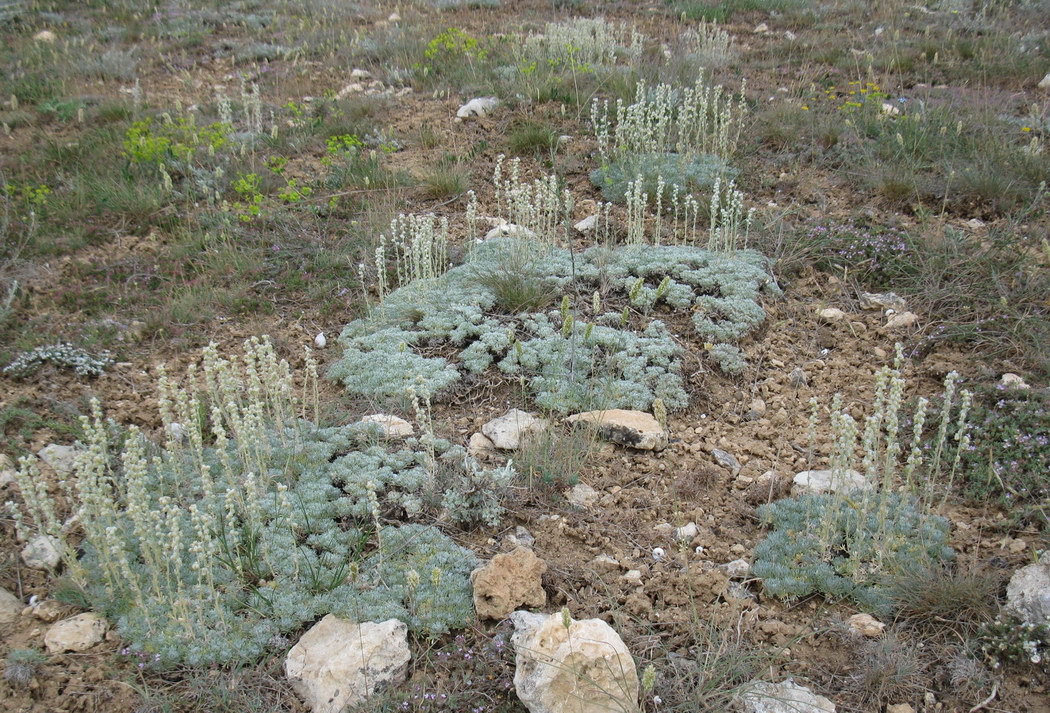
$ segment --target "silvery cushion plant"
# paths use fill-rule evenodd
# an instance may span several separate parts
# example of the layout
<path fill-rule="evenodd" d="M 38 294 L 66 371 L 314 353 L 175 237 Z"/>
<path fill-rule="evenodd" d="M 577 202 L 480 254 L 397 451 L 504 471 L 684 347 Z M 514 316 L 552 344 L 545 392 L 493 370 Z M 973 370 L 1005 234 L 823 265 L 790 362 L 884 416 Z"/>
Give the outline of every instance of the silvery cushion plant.
<path fill-rule="evenodd" d="M 329 375 L 343 382 L 352 393 L 396 398 L 412 387 L 431 397 L 448 391 L 468 374 L 480 374 L 491 367 L 528 385 L 540 407 L 561 412 L 599 407 L 648 409 L 656 398 L 671 408 L 684 408 L 688 401 L 681 375 L 681 348 L 664 322 L 648 315 L 659 304 L 690 316 L 698 337 L 714 344 L 738 342 L 762 324 L 766 313 L 758 302 L 761 295 L 778 293 L 763 256 L 746 250 L 726 255 L 688 246 L 629 246 L 617 249 L 594 247 L 574 255 L 567 249 L 518 238 L 492 238 L 475 247 L 465 263 L 432 280 L 417 280 L 391 293 L 368 317 L 350 323 L 341 334 L 344 357 L 333 365 Z M 509 313 L 500 306 L 519 303 L 500 298 L 501 282 L 492 275 L 537 280 L 547 294 L 561 297 L 562 302 Z M 737 370 L 736 353 L 726 352 L 723 360 Z M 628 324 L 630 315 L 641 313 L 641 327 Z M 587 295 L 573 301 L 568 295 Z M 618 309 L 605 311 L 614 302 Z"/>
<path fill-rule="evenodd" d="M 159 445 L 134 428 L 127 429 L 120 454 L 113 453 L 113 431 L 95 401 L 92 416 L 82 418 L 86 446 L 76 462 L 75 477 L 61 483 L 62 494 L 73 504 L 83 536 L 79 554 L 44 482 L 30 461 L 24 460 L 17 479 L 25 506 L 15 522 L 24 536 L 32 529 L 56 539 L 67 571 L 93 606 L 112 619 L 132 650 L 147 653 L 156 663 L 229 663 L 257 658 L 275 641 L 327 612 L 359 621 L 397 617 L 421 634 L 436 635 L 464 625 L 472 616 L 469 576 L 476 559 L 432 525 L 384 525 L 391 518 L 410 520 L 427 512 L 454 520 L 497 522 L 502 509 L 491 496 L 441 502 L 448 482 L 469 481 L 477 492 L 506 482 L 512 471 L 487 472 L 449 444 L 428 434 L 392 448 L 381 445 L 379 430 L 372 423 L 323 428 L 306 419 L 286 362 L 278 360 L 269 341 L 247 341 L 244 356 L 222 356 L 213 344 L 205 350 L 201 371 L 192 367 L 181 385 L 162 373 L 158 383 L 163 429 Z"/>

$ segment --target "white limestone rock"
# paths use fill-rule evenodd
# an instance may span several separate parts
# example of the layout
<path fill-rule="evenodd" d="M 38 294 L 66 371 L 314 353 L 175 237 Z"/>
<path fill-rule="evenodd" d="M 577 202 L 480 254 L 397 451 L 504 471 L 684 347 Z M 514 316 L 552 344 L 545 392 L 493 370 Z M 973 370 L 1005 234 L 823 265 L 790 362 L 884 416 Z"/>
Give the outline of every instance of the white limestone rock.
<path fill-rule="evenodd" d="M 67 475 L 73 473 L 75 461 L 78 451 L 75 447 L 55 444 L 49 444 L 38 451 L 37 456 L 59 475 Z"/>
<path fill-rule="evenodd" d="M 546 428 L 547 422 L 519 409 L 511 409 L 501 417 L 491 420 L 482 427 L 482 434 L 489 439 L 497 449 L 506 450 L 516 450 L 521 444 L 523 439 Z"/>
<path fill-rule="evenodd" d="M 884 623 L 865 613 L 861 613 L 853 615 L 848 618 L 847 623 L 851 631 L 859 635 L 869 638 L 877 638 L 882 635 L 886 627 Z"/>
<path fill-rule="evenodd" d="M 361 418 L 362 423 L 368 423 L 377 425 L 386 439 L 401 439 L 411 437 L 414 433 L 414 427 L 407 421 L 397 416 L 386 414 L 370 414 Z"/>
<path fill-rule="evenodd" d="M 458 109 L 456 116 L 462 119 L 476 117 L 480 118 L 490 115 L 499 105 L 499 99 L 495 97 L 479 97 L 471 100 Z"/>
<path fill-rule="evenodd" d="M 850 469 L 840 471 L 828 470 L 809 470 L 800 472 L 794 476 L 791 494 L 794 497 L 807 494 L 836 493 L 847 493 L 871 489 L 872 485 L 860 472 Z"/>
<path fill-rule="evenodd" d="M 1004 373 L 1001 377 L 1000 382 L 1002 386 L 1008 389 L 1013 389 L 1028 390 L 1031 386 L 1023 380 L 1025 379 L 1014 373 Z"/>
<path fill-rule="evenodd" d="M 538 236 L 533 231 L 523 226 L 505 222 L 501 222 L 487 232 L 484 238 L 486 240 L 490 240 L 495 238 L 506 237 L 526 239 L 534 239 Z"/>
<path fill-rule="evenodd" d="M 564 621 L 561 613 L 548 615 L 517 611 L 510 616 L 516 630 L 511 639 L 516 652 L 515 689 L 518 697 L 531 713 L 606 713 L 610 711 L 635 710 L 639 691 L 639 681 L 633 658 L 620 637 L 606 622 L 598 619 Z"/>
<path fill-rule="evenodd" d="M 590 232 L 596 228 L 599 218 L 599 214 L 594 214 L 578 222 L 574 226 L 575 230 L 582 233 Z"/>
<path fill-rule="evenodd" d="M 61 561 L 61 554 L 59 548 L 59 544 L 55 539 L 45 535 L 39 535 L 30 539 L 21 552 L 21 556 L 26 566 L 37 570 L 55 570 Z"/>
<path fill-rule="evenodd" d="M 860 306 L 866 310 L 881 310 L 892 309 L 899 312 L 906 310 L 906 301 L 894 292 L 878 293 L 874 293 L 862 292 L 860 298 Z"/>
<path fill-rule="evenodd" d="M 329 614 L 307 631 L 289 652 L 285 661 L 285 673 L 292 686 L 314 713 L 345 713 L 384 688 L 402 683 L 406 677 L 410 656 L 407 625 L 395 618 L 380 623 L 366 622 L 361 624 Z"/>
<path fill-rule="evenodd" d="M 752 683 L 738 698 L 745 713 L 835 713 L 836 709 L 835 705 L 825 697 L 814 694 L 809 688 L 799 685 L 789 679 L 781 683 L 773 683 L 762 681 Z"/>
<path fill-rule="evenodd" d="M 566 500 L 572 505 L 584 509 L 592 507 L 599 499 L 600 493 L 592 487 L 583 483 L 579 483 L 569 489 L 565 493 Z"/>
<path fill-rule="evenodd" d="M 469 456 L 479 459 L 483 459 L 497 452 L 495 445 L 488 437 L 481 433 L 475 433 L 469 439 L 467 448 Z"/>
<path fill-rule="evenodd" d="M 895 314 L 889 317 L 884 329 L 888 331 L 911 328 L 919 322 L 919 316 L 907 310 L 906 312 Z"/>
<path fill-rule="evenodd" d="M 825 308 L 818 311 L 818 315 L 824 322 L 831 323 L 839 322 L 845 319 L 846 313 L 840 309 L 836 308 Z"/>
<path fill-rule="evenodd" d="M 1027 623 L 1035 625 L 1050 625 L 1050 555 L 1044 553 L 1038 562 L 1018 569 L 1012 576 L 1007 587 L 1007 599 L 1006 608 Z"/>
<path fill-rule="evenodd" d="M 44 641 L 47 652 L 51 654 L 58 654 L 66 652 L 78 652 L 85 651 L 103 640 L 108 627 L 106 620 L 100 615 L 93 613 L 84 613 L 58 622 L 52 625 L 45 634 Z"/>
<path fill-rule="evenodd" d="M 567 417 L 566 421 L 571 424 L 584 423 L 595 425 L 602 436 L 608 440 L 634 449 L 659 451 L 666 447 L 670 435 L 651 414 L 634 410 L 610 409 L 585 412 Z"/>
<path fill-rule="evenodd" d="M 18 620 L 24 607 L 23 602 L 13 594 L 5 589 L 0 588 L 0 624 L 7 624 L 12 623 Z"/>

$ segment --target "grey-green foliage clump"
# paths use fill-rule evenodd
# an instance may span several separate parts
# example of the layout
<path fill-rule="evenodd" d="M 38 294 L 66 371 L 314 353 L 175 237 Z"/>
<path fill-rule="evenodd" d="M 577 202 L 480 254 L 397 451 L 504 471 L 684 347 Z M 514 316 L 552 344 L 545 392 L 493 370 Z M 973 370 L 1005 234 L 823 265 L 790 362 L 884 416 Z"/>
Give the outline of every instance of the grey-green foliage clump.
<path fill-rule="evenodd" d="M 45 365 L 49 363 L 61 368 L 72 369 L 78 376 L 99 377 L 114 360 L 108 351 L 104 351 L 97 357 L 68 343 L 59 343 L 54 345 L 42 346 L 20 354 L 7 366 L 3 368 L 3 373 L 16 378 L 23 378 L 32 374 Z"/>
<path fill-rule="evenodd" d="M 629 183 L 640 182 L 641 188 L 640 193 L 648 194 L 654 201 L 661 190 L 664 204 L 670 203 L 675 185 L 681 193 L 699 194 L 711 191 L 717 178 L 722 177 L 724 182 L 738 173 L 716 155 L 704 154 L 651 153 L 647 154 L 635 154 L 603 165 L 591 172 L 590 179 L 595 186 L 599 187 L 605 200 L 620 203 L 625 202 Z"/>
<path fill-rule="evenodd" d="M 379 444 L 373 423 L 322 429 L 301 418 L 259 429 L 251 443 L 228 441 L 216 425 L 217 445 L 203 447 L 199 432 L 192 429 L 188 446 L 155 449 L 137 432 L 127 438 L 119 472 L 110 471 L 103 456 L 78 470 L 80 513 L 85 531 L 82 558 L 66 545 L 67 566 L 93 606 L 110 617 L 132 648 L 165 663 L 224 664 L 257 659 L 282 635 L 330 612 L 358 621 L 399 618 L 414 632 L 433 637 L 464 625 L 472 619 L 470 574 L 477 559 L 434 527 L 414 524 L 379 527 L 380 522 L 427 513 L 469 523 L 497 522 L 502 512 L 500 496 L 514 473 L 510 467 L 487 472 L 466 456 L 462 448 L 438 439 L 409 440 L 394 450 Z M 105 427 L 99 414 L 87 428 L 91 455 L 107 453 Z M 42 514 L 33 517 L 44 530 L 54 518 L 21 480 L 20 485 Z M 471 498 L 446 501 L 446 490 L 471 488 Z"/>
<path fill-rule="evenodd" d="M 681 347 L 665 323 L 652 318 L 639 330 L 624 324 L 619 307 L 626 304 L 646 315 L 659 303 L 691 315 L 697 335 L 706 342 L 719 344 L 739 341 L 763 321 L 765 313 L 758 301 L 763 293 L 777 293 L 764 257 L 748 250 L 725 255 L 687 246 L 630 246 L 614 249 L 596 246 L 574 256 L 566 249 L 538 245 L 513 238 L 496 238 L 476 246 L 466 263 L 433 280 L 417 281 L 391 293 L 371 316 L 350 323 L 339 336 L 345 353 L 332 367 L 329 376 L 343 382 L 352 393 L 373 396 L 400 397 L 410 390 L 432 397 L 459 383 L 465 373 L 478 374 L 493 366 L 507 375 L 523 378 L 541 407 L 562 412 L 598 407 L 648 409 L 657 397 L 669 408 L 685 408 L 688 400 L 681 377 Z M 526 296 L 536 292 L 520 281 L 540 281 L 549 294 L 578 296 L 573 302 L 510 315 L 499 306 L 511 303 L 497 281 Z M 604 295 L 594 304 L 594 292 Z"/>
<path fill-rule="evenodd" d="M 833 598 L 849 598 L 865 610 L 886 614 L 893 606 L 880 585 L 884 577 L 898 573 L 916 562 L 951 560 L 955 553 L 947 544 L 950 524 L 943 518 L 923 513 L 912 498 L 895 494 L 883 494 L 877 503 L 869 507 L 850 499 L 831 495 L 809 495 L 781 500 L 758 508 L 759 517 L 774 529 L 755 549 L 752 573 L 763 580 L 763 587 L 774 596 L 791 599 L 821 593 Z"/>

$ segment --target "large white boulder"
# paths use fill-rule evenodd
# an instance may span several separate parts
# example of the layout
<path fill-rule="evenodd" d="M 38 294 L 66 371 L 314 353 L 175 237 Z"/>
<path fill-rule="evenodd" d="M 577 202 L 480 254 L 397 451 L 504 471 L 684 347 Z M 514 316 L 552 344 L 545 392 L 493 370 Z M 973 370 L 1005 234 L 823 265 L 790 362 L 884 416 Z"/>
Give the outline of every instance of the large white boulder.
<path fill-rule="evenodd" d="M 639 691 L 639 681 L 634 661 L 619 635 L 606 623 L 598 619 L 576 621 L 561 613 L 548 615 L 517 611 L 510 616 L 516 630 L 511 639 L 516 652 L 515 689 L 518 697 L 531 713 L 604 713 L 636 710 Z"/>
<path fill-rule="evenodd" d="M 410 659 L 406 624 L 394 618 L 380 623 L 366 622 L 360 624 L 329 614 L 304 634 L 288 653 L 285 663 L 285 672 L 293 687 L 315 713 L 344 713 L 385 687 L 399 684 L 405 680 Z"/>
<path fill-rule="evenodd" d="M 836 707 L 829 699 L 815 694 L 807 687 L 799 685 L 789 679 L 781 683 L 774 683 L 762 681 L 753 683 L 738 697 L 745 713 L 835 713 Z"/>
<path fill-rule="evenodd" d="M 58 622 L 52 625 L 45 634 L 44 643 L 49 654 L 60 654 L 66 652 L 82 652 L 102 641 L 108 628 L 106 620 L 100 615 L 93 613 L 84 613 Z"/>

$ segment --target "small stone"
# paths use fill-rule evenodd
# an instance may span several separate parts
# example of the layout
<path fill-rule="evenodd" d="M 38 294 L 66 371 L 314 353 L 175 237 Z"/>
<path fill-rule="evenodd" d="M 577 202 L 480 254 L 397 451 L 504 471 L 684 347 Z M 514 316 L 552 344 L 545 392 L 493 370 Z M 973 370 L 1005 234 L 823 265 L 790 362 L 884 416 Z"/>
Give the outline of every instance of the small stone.
<path fill-rule="evenodd" d="M 314 338 L 314 342 L 315 346 L 319 349 L 324 349 L 327 344 L 327 339 L 325 334 L 322 332 L 317 334 Z"/>
<path fill-rule="evenodd" d="M 880 360 L 884 360 L 888 358 L 888 353 L 883 349 L 876 346 L 873 350 L 873 355 Z"/>
<path fill-rule="evenodd" d="M 931 707 L 937 704 L 937 700 L 935 695 L 931 692 L 927 691 L 924 695 L 924 702 L 927 707 Z"/>
<path fill-rule="evenodd" d="M 797 35 L 789 30 L 785 30 L 784 35 L 785 39 L 789 41 L 793 41 L 797 40 Z"/>
<path fill-rule="evenodd" d="M 884 328 L 887 330 L 905 329 L 915 326 L 919 320 L 919 316 L 911 312 L 903 312 L 903 313 L 891 315 Z"/>
<path fill-rule="evenodd" d="M 360 624 L 328 614 L 304 634 L 288 652 L 285 662 L 285 674 L 294 689 L 304 700 L 314 713 L 341 713 L 361 703 L 382 689 L 399 684 L 406 679 L 410 655 L 407 625 L 394 618 L 380 623 L 366 622 Z"/>
<path fill-rule="evenodd" d="M 108 627 L 105 619 L 96 613 L 85 613 L 61 621 L 52 625 L 45 634 L 44 643 L 48 653 L 57 654 L 69 651 L 76 652 L 84 651 L 102 641 Z"/>
<path fill-rule="evenodd" d="M 482 428 L 483 435 L 490 439 L 495 447 L 502 450 L 513 450 L 519 447 L 523 439 L 530 435 L 545 429 L 547 422 L 526 412 L 516 409 L 511 409 L 502 416 L 486 423 Z"/>
<path fill-rule="evenodd" d="M 1010 388 L 1024 390 L 1031 388 L 1019 375 L 1012 373 L 1005 373 L 1001 376 L 1000 383 L 1006 388 Z"/>
<path fill-rule="evenodd" d="M 769 26 L 765 23 L 761 23 L 753 28 L 753 33 L 758 34 L 763 34 L 769 32 Z"/>
<path fill-rule="evenodd" d="M 804 370 L 800 367 L 796 367 L 789 375 L 788 379 L 791 386 L 796 389 L 800 388 L 808 384 L 808 376 Z"/>
<path fill-rule="evenodd" d="M 5 454 L 0 454 L 0 487 L 4 487 L 14 482 L 16 474 L 16 466 L 12 459 Z"/>
<path fill-rule="evenodd" d="M 53 44 L 57 39 L 56 34 L 48 30 L 42 30 L 34 35 L 33 39 L 38 42 Z"/>
<path fill-rule="evenodd" d="M 372 79 L 372 73 L 366 70 L 358 68 L 352 70 L 350 77 L 351 79 L 360 80 L 368 80 Z"/>
<path fill-rule="evenodd" d="M 621 565 L 618 560 L 606 554 L 600 554 L 589 563 L 590 567 L 600 572 L 614 572 L 619 571 Z"/>
<path fill-rule="evenodd" d="M 470 437 L 467 448 L 468 454 L 472 457 L 481 459 L 496 453 L 497 449 L 491 440 L 486 436 L 481 433 L 475 433 Z"/>
<path fill-rule="evenodd" d="M 892 704 L 887 706 L 886 713 L 916 713 L 914 708 L 909 703 L 901 703 L 899 704 Z"/>
<path fill-rule="evenodd" d="M 458 109 L 456 115 L 459 118 L 485 117 L 492 113 L 499 105 L 499 99 L 495 97 L 480 97 L 471 100 Z"/>
<path fill-rule="evenodd" d="M 716 448 L 711 451 L 711 453 L 717 463 L 730 471 L 732 476 L 738 475 L 742 467 L 738 461 L 734 456 L 723 450 Z"/>
<path fill-rule="evenodd" d="M 532 548 L 535 543 L 535 538 L 527 528 L 519 525 L 515 529 L 513 533 L 508 533 L 505 538 L 505 542 L 513 548 L 519 547 Z"/>
<path fill-rule="evenodd" d="M 0 588 L 0 624 L 7 624 L 12 623 L 18 620 L 24 608 L 23 602 L 6 589 Z"/>
<path fill-rule="evenodd" d="M 814 694 L 809 688 L 799 685 L 789 679 L 781 683 L 774 683 L 763 681 L 756 681 L 747 686 L 738 699 L 743 706 L 744 713 L 835 713 L 836 709 L 833 703 L 825 697 Z"/>
<path fill-rule="evenodd" d="M 486 233 L 483 240 L 489 240 L 502 237 L 529 239 L 536 239 L 536 234 L 531 230 L 523 226 L 502 222 Z"/>
<path fill-rule="evenodd" d="M 55 444 L 49 444 L 38 451 L 37 456 L 59 475 L 67 475 L 73 473 L 75 461 L 78 451 L 75 447 Z"/>
<path fill-rule="evenodd" d="M 748 414 L 752 419 L 761 418 L 767 412 L 767 406 L 765 401 L 760 398 L 755 398 L 750 402 Z"/>
<path fill-rule="evenodd" d="M 611 409 L 609 410 L 591 411 L 573 415 L 565 419 L 569 423 L 588 423 L 596 425 L 602 436 L 608 440 L 637 450 L 662 450 L 668 444 L 669 434 L 651 414 L 635 410 Z"/>
<path fill-rule="evenodd" d="M 627 585 L 641 585 L 642 575 L 641 571 L 636 569 L 629 570 L 620 577 Z"/>
<path fill-rule="evenodd" d="M 61 618 L 63 614 L 66 610 L 64 605 L 57 601 L 52 599 L 48 599 L 37 603 L 32 609 L 32 615 L 39 620 L 46 622 L 54 622 Z"/>
<path fill-rule="evenodd" d="M 1049 71 L 1037 85 L 1038 88 L 1044 91 L 1050 92 L 1050 73 Z"/>
<path fill-rule="evenodd" d="M 872 485 L 864 477 L 860 472 L 850 469 L 840 471 L 828 470 L 809 470 L 800 472 L 794 476 L 791 494 L 795 497 L 806 494 L 836 493 L 840 492 L 847 493 L 871 489 Z"/>
<path fill-rule="evenodd" d="M 378 427 L 384 438 L 391 439 L 399 439 L 411 437 L 414 433 L 414 427 L 407 421 L 397 416 L 386 414 L 372 414 L 361 417 L 361 423 L 374 424 Z"/>
<path fill-rule="evenodd" d="M 848 618 L 847 623 L 851 631 L 859 635 L 869 638 L 877 638 L 882 635 L 885 629 L 886 625 L 870 615 L 865 613 L 852 615 Z"/>
<path fill-rule="evenodd" d="M 392 23 L 394 22 L 398 22 L 401 20 L 401 16 L 397 12 L 393 12 L 388 16 L 387 20 Z"/>
<path fill-rule="evenodd" d="M 733 579 L 746 579 L 750 571 L 750 565 L 745 559 L 737 559 L 718 567 L 725 572 L 727 576 Z"/>
<path fill-rule="evenodd" d="M 699 529 L 695 522 L 688 522 L 690 523 L 675 529 L 675 538 L 680 541 L 685 542 L 691 542 L 699 533 Z"/>
<path fill-rule="evenodd" d="M 505 618 L 521 606 L 540 607 L 546 605 L 546 594 L 542 586 L 542 575 L 547 569 L 547 564 L 527 548 L 519 547 L 510 553 L 497 555 L 488 563 L 474 570 L 471 575 L 474 603 L 479 618 L 501 620 Z"/>
<path fill-rule="evenodd" d="M 640 687 L 634 660 L 623 641 L 610 625 L 599 619 L 576 621 L 559 613 L 549 615 L 515 612 L 511 618 L 515 629 L 512 640 L 516 656 L 514 683 L 517 697 L 531 713 L 592 713 L 635 710 Z"/>
<path fill-rule="evenodd" d="M 55 539 L 45 535 L 38 535 L 29 540 L 28 544 L 22 549 L 21 556 L 27 567 L 40 570 L 55 570 L 61 561 L 61 555 L 59 549 L 59 544 Z"/>
<path fill-rule="evenodd" d="M 862 309 L 869 310 L 879 310 L 892 309 L 898 311 L 904 311 L 906 308 L 906 302 L 903 298 L 892 292 L 882 293 L 872 293 L 862 292 L 860 298 L 860 305 Z"/>
<path fill-rule="evenodd" d="M 600 495 L 600 493 L 590 486 L 583 483 L 578 483 L 570 489 L 566 491 L 565 496 L 569 503 L 579 508 L 589 508 L 596 503 Z"/>
<path fill-rule="evenodd" d="M 583 219 L 574 225 L 574 227 L 578 232 L 585 233 L 595 229 L 600 216 L 596 214 Z"/>
<path fill-rule="evenodd" d="M 1012 554 L 1019 554 L 1025 551 L 1028 546 L 1026 541 L 1019 538 L 1017 538 L 1012 540 L 1008 543 L 1007 548 Z"/>
<path fill-rule="evenodd" d="M 736 543 L 730 547 L 730 553 L 737 555 L 742 555 L 746 553 L 747 549 L 742 544 Z"/>

